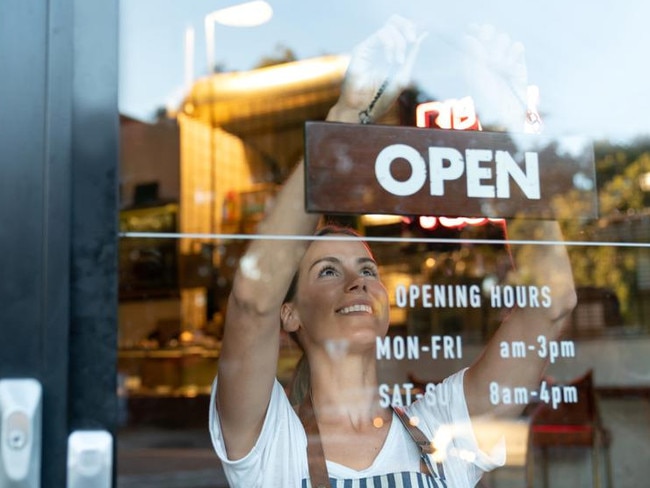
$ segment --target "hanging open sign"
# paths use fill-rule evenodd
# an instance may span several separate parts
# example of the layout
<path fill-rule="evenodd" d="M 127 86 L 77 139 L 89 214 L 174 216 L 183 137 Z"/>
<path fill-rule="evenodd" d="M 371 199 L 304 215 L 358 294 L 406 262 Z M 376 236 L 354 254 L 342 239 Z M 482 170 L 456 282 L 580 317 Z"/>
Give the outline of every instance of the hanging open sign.
<path fill-rule="evenodd" d="M 592 144 L 583 138 L 554 139 L 539 135 L 452 131 L 376 125 L 358 125 L 324 122 L 309 122 L 306 126 L 306 207 L 308 211 L 330 213 L 467 216 L 472 217 L 510 217 L 551 218 L 557 215 L 558 195 L 568 197 L 575 217 L 595 218 L 597 214 L 595 171 Z"/>

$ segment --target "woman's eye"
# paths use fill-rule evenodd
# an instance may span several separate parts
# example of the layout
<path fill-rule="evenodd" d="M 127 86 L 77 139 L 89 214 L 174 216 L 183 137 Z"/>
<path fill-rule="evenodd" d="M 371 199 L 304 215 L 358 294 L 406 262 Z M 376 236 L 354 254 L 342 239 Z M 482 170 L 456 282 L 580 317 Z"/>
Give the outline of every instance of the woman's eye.
<path fill-rule="evenodd" d="M 376 269 L 369 267 L 365 268 L 363 268 L 361 273 L 363 276 L 376 277 L 377 277 L 378 273 Z"/>
<path fill-rule="evenodd" d="M 332 267 L 329 267 L 329 266 L 320 270 L 319 275 L 320 276 L 333 276 L 336 274 L 336 270 Z"/>

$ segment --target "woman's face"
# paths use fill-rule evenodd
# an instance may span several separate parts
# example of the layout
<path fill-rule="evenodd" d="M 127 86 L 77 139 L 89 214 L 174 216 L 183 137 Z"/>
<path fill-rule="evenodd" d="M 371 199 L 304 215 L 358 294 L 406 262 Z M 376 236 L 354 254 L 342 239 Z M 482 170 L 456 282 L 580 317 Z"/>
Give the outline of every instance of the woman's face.
<path fill-rule="evenodd" d="M 300 264 L 296 292 L 293 302 L 294 326 L 299 328 L 298 332 L 302 345 L 307 348 L 312 344 L 320 344 L 326 347 L 336 344 L 345 346 L 348 351 L 355 347 L 361 348 L 374 347 L 377 336 L 383 336 L 387 331 L 389 315 L 388 296 L 385 288 L 379 278 L 377 265 L 363 242 L 355 240 L 336 241 L 328 240 L 312 242 Z"/>

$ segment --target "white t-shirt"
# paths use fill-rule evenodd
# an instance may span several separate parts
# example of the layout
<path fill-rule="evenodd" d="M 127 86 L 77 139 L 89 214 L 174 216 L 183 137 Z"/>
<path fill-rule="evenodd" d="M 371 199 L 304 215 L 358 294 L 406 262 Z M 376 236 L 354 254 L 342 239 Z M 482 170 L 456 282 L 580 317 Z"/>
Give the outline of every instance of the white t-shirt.
<path fill-rule="evenodd" d="M 275 382 L 262 430 L 256 444 L 245 457 L 235 460 L 228 460 L 218 417 L 215 399 L 217 378 L 213 385 L 210 408 L 210 433 L 216 452 L 221 461 L 231 488 L 298 488 L 309 475 L 306 450 L 307 440 L 303 425 L 290 404 L 281 385 Z M 418 427 L 435 443 L 437 454 L 444 453 L 443 465 L 447 488 L 471 488 L 475 486 L 483 473 L 503 464 L 505 459 L 504 449 L 498 449 L 490 456 L 480 451 L 473 433 L 463 391 L 463 370 L 449 377 L 433 391 L 428 391 L 424 397 L 407 407 L 406 412 L 410 417 L 419 419 Z M 389 473 L 420 472 L 420 455 L 419 450 L 398 418 L 394 416 L 384 445 L 371 466 L 363 470 L 358 471 L 334 462 L 326 461 L 329 478 L 348 479 L 370 478 Z"/>

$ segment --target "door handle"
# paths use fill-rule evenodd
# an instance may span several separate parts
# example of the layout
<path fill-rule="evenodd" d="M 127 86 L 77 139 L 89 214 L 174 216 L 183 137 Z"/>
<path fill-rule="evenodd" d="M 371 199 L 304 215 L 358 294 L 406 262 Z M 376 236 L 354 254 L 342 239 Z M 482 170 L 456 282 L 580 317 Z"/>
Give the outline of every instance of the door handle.
<path fill-rule="evenodd" d="M 42 388 L 40 382 L 31 378 L 21 379 L 0 379 L 0 414 L 1 418 L 0 427 L 0 486 L 8 488 L 40 488 L 40 484 L 42 432 Z"/>

